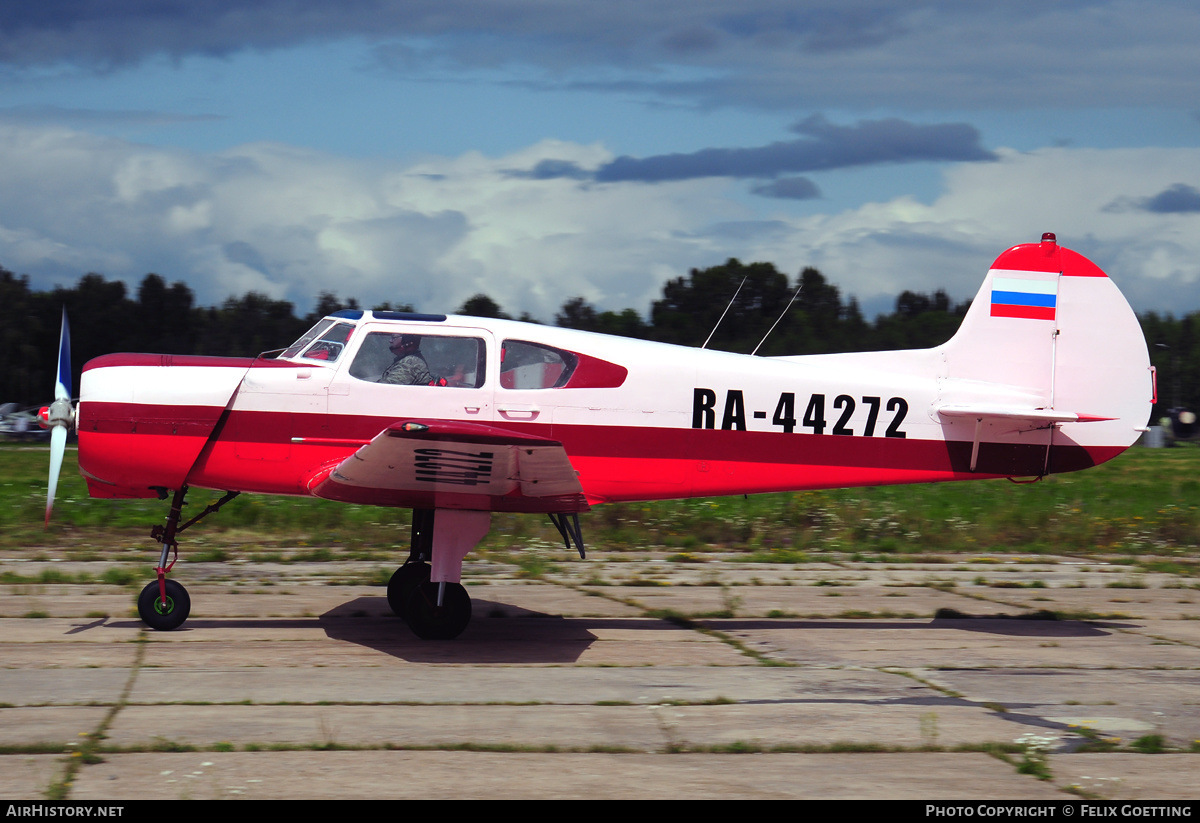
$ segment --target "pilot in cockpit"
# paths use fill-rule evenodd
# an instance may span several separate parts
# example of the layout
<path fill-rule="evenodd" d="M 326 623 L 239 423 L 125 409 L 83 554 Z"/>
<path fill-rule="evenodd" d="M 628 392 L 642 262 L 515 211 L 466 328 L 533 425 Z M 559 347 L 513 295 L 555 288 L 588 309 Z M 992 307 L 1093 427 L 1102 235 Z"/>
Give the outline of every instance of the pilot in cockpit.
<path fill-rule="evenodd" d="M 402 385 L 445 385 L 445 380 L 439 380 L 430 372 L 427 362 L 420 351 L 421 336 L 412 334 L 399 334 L 392 337 L 389 348 L 395 359 L 393 363 L 385 369 L 378 382 L 382 383 Z"/>

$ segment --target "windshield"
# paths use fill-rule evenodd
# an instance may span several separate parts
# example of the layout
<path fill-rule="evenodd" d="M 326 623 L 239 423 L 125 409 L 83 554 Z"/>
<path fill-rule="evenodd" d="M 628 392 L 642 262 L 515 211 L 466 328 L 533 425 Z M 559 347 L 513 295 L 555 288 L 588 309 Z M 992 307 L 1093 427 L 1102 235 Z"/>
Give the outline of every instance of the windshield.
<path fill-rule="evenodd" d="M 280 355 L 281 358 L 287 358 L 295 356 L 306 347 L 335 322 L 331 319 L 323 319 L 314 326 Z"/>
<path fill-rule="evenodd" d="M 304 352 L 303 359 L 320 360 L 328 362 L 333 362 L 337 360 L 349 339 L 354 329 L 354 325 L 347 323 L 339 323 L 324 333 Z"/>

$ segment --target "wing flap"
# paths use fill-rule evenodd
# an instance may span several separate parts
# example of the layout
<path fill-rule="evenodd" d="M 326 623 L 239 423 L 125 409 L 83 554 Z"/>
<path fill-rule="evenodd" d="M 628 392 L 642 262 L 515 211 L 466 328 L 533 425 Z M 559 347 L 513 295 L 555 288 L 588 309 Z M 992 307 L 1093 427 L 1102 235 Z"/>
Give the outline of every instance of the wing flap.
<path fill-rule="evenodd" d="M 577 474 L 560 442 L 486 425 L 450 420 L 408 420 L 395 422 L 331 470 L 314 479 L 311 490 L 317 497 L 378 505 L 525 512 L 578 512 L 588 509 Z"/>

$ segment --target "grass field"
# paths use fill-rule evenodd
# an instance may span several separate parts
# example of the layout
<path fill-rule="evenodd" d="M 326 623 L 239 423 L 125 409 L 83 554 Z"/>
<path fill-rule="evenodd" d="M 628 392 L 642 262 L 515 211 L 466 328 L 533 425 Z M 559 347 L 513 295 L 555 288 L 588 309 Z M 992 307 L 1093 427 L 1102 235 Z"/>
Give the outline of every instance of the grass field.
<path fill-rule="evenodd" d="M 1164 570 L 1194 571 L 1199 564 L 1200 526 L 1196 502 L 1200 485 L 1200 448 L 1185 446 L 1173 449 L 1134 449 L 1098 468 L 1021 486 L 1004 480 L 840 490 L 599 506 L 581 517 L 588 548 L 606 552 L 665 551 L 684 556 L 716 552 L 743 552 L 747 561 L 798 562 L 836 555 L 872 559 L 905 556 L 955 557 L 1004 553 L 1104 556 Z M 76 451 L 68 451 L 51 529 L 42 531 L 48 454 L 46 449 L 5 445 L 0 448 L 0 550 L 8 557 L 127 558 L 141 562 L 156 550 L 147 536 L 152 525 L 164 522 L 168 504 L 155 500 L 127 501 L 91 500 L 75 467 Z M 182 536 L 182 549 L 190 559 L 389 559 L 408 542 L 409 511 L 347 505 L 314 499 L 248 496 L 241 497 Z M 562 549 L 557 533 L 544 516 L 498 514 L 480 551 L 505 553 L 524 548 Z M 198 512 L 217 494 L 195 489 L 184 516 Z"/>

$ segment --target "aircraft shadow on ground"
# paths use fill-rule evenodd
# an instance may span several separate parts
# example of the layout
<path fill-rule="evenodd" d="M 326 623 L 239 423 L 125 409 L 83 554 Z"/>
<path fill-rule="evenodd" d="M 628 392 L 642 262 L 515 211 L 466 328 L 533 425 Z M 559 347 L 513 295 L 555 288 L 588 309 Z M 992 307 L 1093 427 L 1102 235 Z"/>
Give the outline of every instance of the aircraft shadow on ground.
<path fill-rule="evenodd" d="M 742 619 L 702 620 L 697 622 L 712 628 L 727 631 L 754 631 L 819 629 L 883 631 L 892 630 L 953 630 L 1022 637 L 1088 637 L 1109 636 L 1115 632 L 1105 629 L 1134 628 L 1134 624 L 1103 623 L 1018 619 L 1000 616 L 957 619 L 934 619 L 927 622 L 909 619 L 881 620 L 858 619 L 852 620 L 818 619 Z"/>
<path fill-rule="evenodd" d="M 407 662 L 483 664 L 568 664 L 576 662 L 597 638 L 588 628 L 596 620 L 556 617 L 536 613 L 513 619 L 477 618 L 457 639 L 446 641 L 420 640 L 399 617 L 389 614 L 366 615 L 339 607 L 317 617 L 286 617 L 192 618 L 171 634 L 246 630 L 249 639 L 262 639 L 262 632 L 319 626 L 330 639 L 355 644 Z M 141 629 L 145 626 L 138 620 L 108 621 L 103 627 L 110 629 Z"/>
<path fill-rule="evenodd" d="M 499 664 L 568 664 L 577 662 L 598 638 L 592 629 L 613 626 L 614 618 L 568 617 L 529 610 L 506 603 L 475 599 L 472 622 L 460 637 L 452 641 L 423 641 L 414 635 L 404 621 L 392 614 L 384 597 L 359 597 L 341 604 L 316 617 L 254 617 L 188 620 L 177 632 L 239 629 L 254 630 L 295 628 L 316 622 L 330 639 L 352 643 L 409 662 Z M 926 620 L 741 618 L 697 619 L 695 624 L 725 632 L 756 632 L 826 630 L 848 631 L 949 630 L 1021 637 L 1076 638 L 1112 636 L 1119 628 L 1137 628 L 1136 623 L 1031 619 L 1003 615 L 966 616 Z M 619 618 L 620 629 L 662 631 L 673 624 L 658 618 Z M 141 621 L 107 619 L 75 625 L 69 634 L 103 627 L 107 629 L 141 628 Z M 675 627 L 680 631 L 691 631 L 685 626 Z"/>
<path fill-rule="evenodd" d="M 360 597 L 335 607 L 316 618 L 329 638 L 356 644 L 411 662 L 566 664 L 577 662 L 597 638 L 589 629 L 595 619 L 566 618 L 478 598 L 473 600 L 473 620 L 461 636 L 451 641 L 427 641 L 417 638 L 403 621 L 391 613 L 384 598 Z"/>

